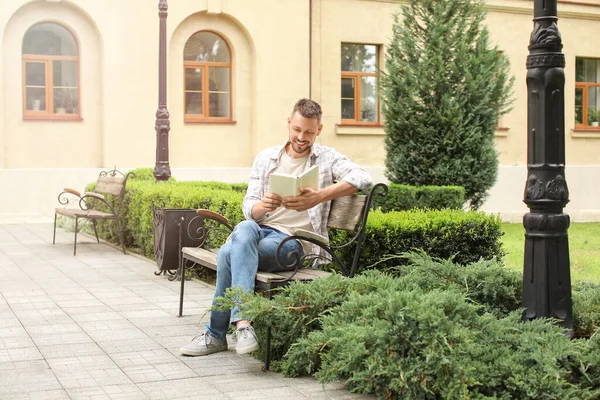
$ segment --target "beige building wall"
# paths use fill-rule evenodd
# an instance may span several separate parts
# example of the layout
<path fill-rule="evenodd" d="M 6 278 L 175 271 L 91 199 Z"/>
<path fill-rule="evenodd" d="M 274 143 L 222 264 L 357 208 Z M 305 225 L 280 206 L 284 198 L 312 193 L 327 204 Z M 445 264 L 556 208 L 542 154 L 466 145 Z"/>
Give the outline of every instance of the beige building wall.
<path fill-rule="evenodd" d="M 345 42 L 349 43 L 372 44 L 380 46 L 380 64 L 382 63 L 385 47 L 392 30 L 392 14 L 400 8 L 397 2 L 372 2 L 356 0 L 314 0 L 313 40 L 312 97 L 322 105 L 324 114 L 323 122 L 324 128 L 320 140 L 322 144 L 333 147 L 362 165 L 382 165 L 385 156 L 383 127 L 341 126 L 341 43 Z"/>
<path fill-rule="evenodd" d="M 286 133 L 286 119 L 295 100 L 308 94 L 309 49 L 308 44 L 308 7 L 302 2 L 291 0 L 263 0 L 259 8 L 255 3 L 242 0 L 221 1 L 214 0 L 206 2 L 189 2 L 173 5 L 168 17 L 169 37 L 168 74 L 169 78 L 168 107 L 171 115 L 170 158 L 172 167 L 238 167 L 251 165 L 255 155 L 262 148 L 283 143 Z M 220 34 L 228 43 L 232 52 L 233 124 L 206 123 L 183 123 L 184 102 L 183 51 L 186 42 L 191 35 L 202 30 L 207 30 Z M 264 9 L 269 9 L 270 17 L 265 16 Z M 292 14 L 295 18 L 281 18 Z"/>
<path fill-rule="evenodd" d="M 340 44 L 344 42 L 370 44 L 377 44 L 381 46 L 380 66 L 385 69 L 385 52 L 392 33 L 392 13 L 399 13 L 403 1 L 355 0 L 314 0 L 315 16 L 313 33 L 315 46 L 313 50 L 313 97 L 324 105 L 324 132 L 336 134 L 323 136 L 322 142 L 340 149 L 350 156 L 368 165 L 381 165 L 385 155 L 383 143 L 383 129 L 374 127 L 362 128 L 340 126 Z M 529 36 L 533 27 L 533 2 L 521 0 L 493 1 L 487 1 L 488 14 L 485 23 L 490 32 L 492 42 L 509 57 L 513 74 L 516 78 L 514 87 L 515 101 L 511 112 L 503 117 L 501 126 L 508 129 L 496 131 L 496 143 L 501 165 L 526 164 L 527 126 L 527 95 L 525 62 L 528 54 Z M 579 165 L 599 165 L 600 132 L 574 132 L 574 109 L 575 57 L 600 57 L 600 42 L 595 40 L 600 22 L 600 0 L 588 0 L 589 5 L 583 5 L 579 2 L 559 2 L 559 28 L 563 36 L 564 51 L 567 63 L 565 70 L 565 106 L 566 159 L 568 164 Z"/>
<path fill-rule="evenodd" d="M 286 120 L 296 99 L 311 96 L 322 104 L 324 112 L 321 144 L 332 146 L 371 170 L 377 180 L 384 180 L 384 134 L 382 126 L 364 127 L 341 125 L 341 42 L 380 45 L 380 65 L 384 68 L 385 52 L 392 33 L 393 12 L 400 12 L 401 0 L 170 0 L 167 21 L 168 108 L 171 122 L 169 161 L 176 179 L 244 181 L 255 154 L 264 147 L 281 144 L 286 136 Z M 0 187 L 11 187 L 17 194 L 0 202 L 0 209 L 7 213 L 34 212 L 52 214 L 56 195 L 64 185 L 79 188 L 96 179 L 98 169 L 116 166 L 122 169 L 154 166 L 156 151 L 155 115 L 158 101 L 158 1 L 134 0 L 10 0 L 0 10 Z M 526 209 L 521 200 L 526 174 L 526 61 L 529 36 L 533 26 L 533 1 L 524 0 L 489 0 L 487 22 L 493 42 L 510 58 L 515 81 L 515 103 L 512 111 L 500 123 L 506 129 L 495 132 L 500 164 L 499 179 L 484 209 L 519 218 Z M 26 29 L 40 21 L 60 22 L 75 34 L 80 52 L 81 121 L 24 121 L 22 114 L 22 76 L 21 45 Z M 600 133 L 573 130 L 575 57 L 600 57 L 600 43 L 594 40 L 600 23 L 600 0 L 559 1 L 559 23 L 567 62 L 565 91 L 567 179 L 572 193 L 567 211 L 600 219 L 599 188 L 593 185 L 599 172 Z M 203 29 L 217 33 L 227 41 L 232 54 L 232 123 L 187 123 L 183 121 L 184 103 L 183 47 L 190 36 Z"/>
<path fill-rule="evenodd" d="M 515 101 L 512 111 L 503 118 L 503 125 L 510 130 L 498 133 L 496 142 L 502 165 L 511 165 L 526 164 L 527 128 L 527 95 L 525 62 L 528 54 L 529 34 L 533 28 L 533 2 L 514 1 L 488 1 L 488 15 L 486 21 L 493 42 L 510 58 L 512 71 L 515 78 Z M 600 165 L 598 154 L 600 150 L 600 131 L 575 131 L 574 125 L 575 111 L 575 57 L 600 58 L 600 42 L 594 40 L 600 26 L 600 0 L 588 0 L 589 5 L 584 5 L 579 2 L 558 2 L 559 18 L 558 24 L 563 40 L 563 50 L 566 59 L 565 76 L 565 140 L 567 165 Z"/>
<path fill-rule="evenodd" d="M 100 166 L 102 154 L 102 88 L 100 84 L 102 51 L 100 38 L 93 22 L 76 6 L 64 2 L 47 4 L 39 2 L 15 1 L 3 6 L 5 14 L 0 14 L 3 28 L 2 49 L 2 85 L 1 96 L 3 101 L 0 138 L 1 148 L 0 168 L 36 168 L 95 167 Z M 22 66 L 21 55 L 22 39 L 26 31 L 33 25 L 39 22 L 53 22 L 58 20 L 73 33 L 79 46 L 80 70 L 82 85 L 81 93 L 84 119 L 80 121 L 24 121 L 22 115 Z"/>
<path fill-rule="evenodd" d="M 515 77 L 515 101 L 512 111 L 503 117 L 502 124 L 508 131 L 496 131 L 496 142 L 500 163 L 498 180 L 482 209 L 501 213 L 504 220 L 519 221 L 528 210 L 522 201 L 524 186 L 527 174 L 527 94 L 525 62 L 528 54 L 529 34 L 533 28 L 533 2 L 518 0 L 503 0 L 501 1 L 487 1 L 488 13 L 486 22 L 492 39 L 505 54 L 510 58 L 512 71 Z M 558 0 L 558 25 L 562 35 L 563 49 L 566 58 L 565 77 L 565 145 L 566 175 L 570 193 L 570 201 L 564 209 L 574 221 L 600 220 L 600 204 L 597 199 L 600 194 L 600 187 L 597 176 L 600 172 L 600 131 L 575 130 L 574 124 L 575 102 L 575 57 L 600 58 L 600 43 L 595 39 L 600 25 L 600 0 L 590 0 L 579 2 Z"/>
<path fill-rule="evenodd" d="M 16 0 L 0 10 L 0 21 L 3 27 L 2 50 L 3 114 L 1 136 L 3 168 L 81 168 L 117 166 L 129 167 L 154 166 L 156 139 L 154 126 L 158 94 L 158 26 L 157 3 L 147 7 L 146 2 L 109 0 L 98 2 L 80 0 L 36 1 Z M 173 167 L 248 166 L 258 150 L 266 146 L 282 143 L 285 137 L 286 119 L 295 100 L 308 95 L 309 43 L 308 5 L 294 0 L 262 0 L 260 8 L 244 0 L 172 1 L 167 19 L 168 67 L 168 108 L 171 116 L 170 159 Z M 22 70 L 21 54 L 22 38 L 29 27 L 42 21 L 57 22 L 70 29 L 78 41 L 80 52 L 81 121 L 25 121 L 22 117 Z M 233 124 L 183 123 L 184 82 L 183 75 L 183 47 L 190 36 L 201 29 L 219 33 L 231 46 L 233 65 Z M 278 16 L 295 15 L 294 19 L 265 17 L 265 9 Z"/>

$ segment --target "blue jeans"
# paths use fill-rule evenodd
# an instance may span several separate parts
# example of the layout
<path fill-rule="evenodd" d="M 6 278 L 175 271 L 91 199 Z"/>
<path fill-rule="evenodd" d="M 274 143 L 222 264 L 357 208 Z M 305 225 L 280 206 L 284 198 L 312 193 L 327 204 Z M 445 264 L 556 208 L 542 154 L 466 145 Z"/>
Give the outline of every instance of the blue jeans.
<path fill-rule="evenodd" d="M 217 277 L 215 297 L 223 296 L 228 287 L 240 287 L 246 292 L 254 291 L 257 270 L 272 272 L 282 270 L 278 265 L 275 258 L 276 249 L 280 242 L 289 235 L 265 226 L 259 226 L 255 221 L 243 221 L 234 228 L 231 239 L 220 248 L 217 258 Z M 236 307 L 229 312 L 220 312 L 212 311 L 210 315 L 210 321 L 206 328 L 208 333 L 217 338 L 225 338 L 229 324 L 241 320 L 237 315 L 238 309 Z M 294 239 L 285 243 L 283 250 L 285 264 L 291 262 L 290 253 L 297 252 L 302 255 L 302 248 L 299 242 Z"/>

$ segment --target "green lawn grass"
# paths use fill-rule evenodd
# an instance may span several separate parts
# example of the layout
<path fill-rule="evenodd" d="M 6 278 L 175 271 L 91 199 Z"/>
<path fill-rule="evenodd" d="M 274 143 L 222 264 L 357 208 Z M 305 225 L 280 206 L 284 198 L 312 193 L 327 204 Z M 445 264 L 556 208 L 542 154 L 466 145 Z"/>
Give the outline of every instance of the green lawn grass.
<path fill-rule="evenodd" d="M 568 231 L 571 273 L 571 282 L 589 281 L 600 283 L 600 223 L 572 223 Z M 523 268 L 524 240 L 524 229 L 522 224 L 518 223 L 503 223 L 502 227 L 504 234 L 501 239 L 503 244 L 503 248 L 506 253 L 504 261 L 509 268 L 522 272 Z"/>

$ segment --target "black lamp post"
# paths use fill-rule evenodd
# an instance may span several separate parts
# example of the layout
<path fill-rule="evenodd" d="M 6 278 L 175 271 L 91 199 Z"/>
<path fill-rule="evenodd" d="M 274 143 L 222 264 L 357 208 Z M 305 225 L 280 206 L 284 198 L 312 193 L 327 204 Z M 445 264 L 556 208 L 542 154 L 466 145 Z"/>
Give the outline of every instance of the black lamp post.
<path fill-rule="evenodd" d="M 562 211 L 568 200 L 568 189 L 565 177 L 564 90 L 565 78 L 564 72 L 565 62 L 560 34 L 557 25 L 557 0 L 534 0 L 534 27 L 531 35 L 527 60 L 528 118 L 528 128 L 527 179 L 524 196 L 524 201 L 531 211 L 524 215 L 525 241 L 523 291 L 524 320 L 545 317 L 558 318 L 572 336 L 572 311 L 568 233 L 570 217 Z"/>
<path fill-rule="evenodd" d="M 158 5 L 160 25 L 159 36 L 159 95 L 158 108 L 156 114 L 155 128 L 157 137 L 156 158 L 156 164 L 153 172 L 157 181 L 166 181 L 171 175 L 169 164 L 169 154 L 168 139 L 170 128 L 169 114 L 166 104 L 166 84 L 167 80 L 166 73 L 166 22 L 168 6 L 167 0 L 160 0 Z"/>

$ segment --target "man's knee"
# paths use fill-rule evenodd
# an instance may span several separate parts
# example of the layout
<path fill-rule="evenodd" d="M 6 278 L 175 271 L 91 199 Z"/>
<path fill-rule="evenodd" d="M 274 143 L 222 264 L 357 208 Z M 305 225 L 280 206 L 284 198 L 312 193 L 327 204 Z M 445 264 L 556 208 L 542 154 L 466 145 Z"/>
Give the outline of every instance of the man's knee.
<path fill-rule="evenodd" d="M 239 223 L 235 228 L 233 234 L 233 238 L 242 238 L 245 240 L 259 240 L 260 236 L 261 229 L 256 222 L 247 220 Z"/>
<path fill-rule="evenodd" d="M 225 269 L 229 269 L 230 268 L 230 264 L 229 260 L 230 258 L 231 244 L 232 243 L 228 242 L 224 244 L 223 244 L 219 250 L 217 256 L 217 273 Z"/>

